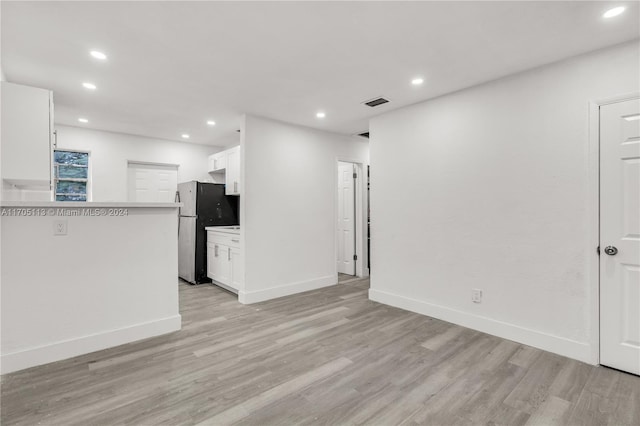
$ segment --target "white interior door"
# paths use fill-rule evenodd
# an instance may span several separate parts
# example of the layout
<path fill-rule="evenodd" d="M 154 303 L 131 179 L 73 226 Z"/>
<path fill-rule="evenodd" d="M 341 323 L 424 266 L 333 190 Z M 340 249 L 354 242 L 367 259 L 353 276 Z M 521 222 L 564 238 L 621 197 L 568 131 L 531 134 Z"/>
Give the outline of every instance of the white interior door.
<path fill-rule="evenodd" d="M 174 202 L 177 189 L 177 166 L 173 165 L 150 164 L 129 162 L 128 169 L 128 197 L 129 201 L 142 202 Z"/>
<path fill-rule="evenodd" d="M 600 312 L 600 352 L 601 364 L 640 375 L 640 103 L 639 99 L 602 106 L 600 110 L 600 223 Z"/>
<path fill-rule="evenodd" d="M 339 162 L 338 167 L 338 215 L 337 234 L 338 248 L 337 253 L 338 257 L 337 262 L 337 266 L 338 272 L 351 275 L 355 275 L 355 263 L 354 259 L 355 253 L 355 181 L 354 177 L 355 169 L 355 165 L 351 163 Z"/>

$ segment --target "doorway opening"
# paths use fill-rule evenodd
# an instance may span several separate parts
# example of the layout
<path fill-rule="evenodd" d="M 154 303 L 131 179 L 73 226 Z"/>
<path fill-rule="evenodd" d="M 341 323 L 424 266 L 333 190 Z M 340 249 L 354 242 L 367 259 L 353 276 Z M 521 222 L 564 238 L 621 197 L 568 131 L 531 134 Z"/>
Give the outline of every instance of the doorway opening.
<path fill-rule="evenodd" d="M 357 277 L 366 276 L 366 260 L 363 252 L 366 245 L 367 232 L 363 227 L 363 197 L 364 191 L 362 187 L 363 177 L 361 164 L 347 161 L 337 161 L 337 204 L 336 227 L 336 266 L 338 278 L 338 282 L 344 282 Z"/>

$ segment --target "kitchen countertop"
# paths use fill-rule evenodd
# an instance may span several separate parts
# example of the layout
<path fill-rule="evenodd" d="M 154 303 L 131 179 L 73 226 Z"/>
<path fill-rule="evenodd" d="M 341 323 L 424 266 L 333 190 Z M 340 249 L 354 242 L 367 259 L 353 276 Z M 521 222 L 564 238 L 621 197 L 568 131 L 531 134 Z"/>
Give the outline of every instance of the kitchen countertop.
<path fill-rule="evenodd" d="M 32 202 L 1 201 L 0 224 L 2 236 L 2 351 L 2 373 L 19 370 L 81 354 L 175 331 L 181 328 L 177 280 L 178 274 L 178 205 L 173 203 L 63 202 L 36 201 Z M 46 320 L 34 321 L 34 309 Z M 83 308 L 78 309 L 79 299 Z"/>
<path fill-rule="evenodd" d="M 96 208 L 178 208 L 184 205 L 181 203 L 137 202 L 86 202 L 64 201 L 0 201 L 0 207 L 7 207 L 30 208 L 40 207 L 63 208 L 83 208 L 87 209 Z"/>
<path fill-rule="evenodd" d="M 205 227 L 206 232 L 207 231 L 213 231 L 231 234 L 238 235 L 240 234 L 240 227 L 238 226 L 213 226 L 211 227 Z"/>

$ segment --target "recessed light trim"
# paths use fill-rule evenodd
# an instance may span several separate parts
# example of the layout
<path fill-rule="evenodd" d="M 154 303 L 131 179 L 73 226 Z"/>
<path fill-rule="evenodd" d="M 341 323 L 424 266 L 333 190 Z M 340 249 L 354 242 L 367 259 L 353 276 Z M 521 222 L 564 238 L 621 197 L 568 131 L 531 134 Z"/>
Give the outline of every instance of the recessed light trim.
<path fill-rule="evenodd" d="M 326 117 L 326 113 L 321 111 L 316 113 L 316 117 L 321 119 Z"/>
<path fill-rule="evenodd" d="M 78 117 L 78 122 L 83 123 L 85 124 L 89 122 L 89 120 L 85 118 L 81 118 L 83 117 L 79 118 Z"/>
<path fill-rule="evenodd" d="M 420 77 L 418 77 L 411 80 L 411 84 L 415 86 L 422 85 L 424 83 L 424 79 Z"/>
<path fill-rule="evenodd" d="M 89 90 L 96 90 L 97 88 L 98 87 L 94 84 L 89 82 L 83 82 L 82 85 L 85 88 Z"/>
<path fill-rule="evenodd" d="M 603 14 L 603 18 L 607 19 L 610 18 L 617 16 L 621 14 L 627 9 L 623 6 L 619 6 L 608 10 Z"/>
<path fill-rule="evenodd" d="M 99 60 L 105 60 L 107 59 L 107 55 L 102 52 L 96 50 L 92 50 L 91 52 L 90 50 L 90 55 L 94 58 L 98 59 Z"/>
<path fill-rule="evenodd" d="M 206 124 L 210 126 L 215 126 L 216 124 L 217 123 L 213 120 L 207 120 Z"/>
<path fill-rule="evenodd" d="M 184 139 L 189 139 L 190 137 L 190 135 L 185 133 L 180 136 Z"/>

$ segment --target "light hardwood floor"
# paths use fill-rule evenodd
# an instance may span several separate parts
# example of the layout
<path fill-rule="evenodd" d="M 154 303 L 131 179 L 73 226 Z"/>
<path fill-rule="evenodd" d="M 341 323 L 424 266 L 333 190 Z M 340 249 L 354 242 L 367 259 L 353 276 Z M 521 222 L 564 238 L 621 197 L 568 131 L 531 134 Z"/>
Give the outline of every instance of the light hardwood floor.
<path fill-rule="evenodd" d="M 278 425 L 303 424 L 439 425 L 462 424 L 520 425 L 524 424 L 615 425 L 640 425 L 640 378 L 603 367 L 596 367 L 438 320 L 372 302 L 367 299 L 368 280 L 362 280 L 245 307 L 237 302 L 236 297 L 216 287 L 179 285 L 183 328 L 180 332 L 2 376 L 2 425 L 194 425 Z"/>
<path fill-rule="evenodd" d="M 354 281 L 359 280 L 361 279 L 353 275 L 344 274 L 342 273 L 338 273 L 338 282 L 339 284 L 348 283 Z"/>

